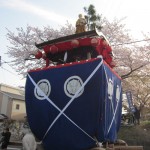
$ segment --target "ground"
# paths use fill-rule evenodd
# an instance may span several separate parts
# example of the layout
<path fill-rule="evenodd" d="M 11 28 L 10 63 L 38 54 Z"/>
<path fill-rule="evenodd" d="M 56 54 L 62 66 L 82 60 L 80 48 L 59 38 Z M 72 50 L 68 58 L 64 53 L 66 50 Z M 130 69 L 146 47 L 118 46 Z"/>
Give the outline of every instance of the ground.
<path fill-rule="evenodd" d="M 134 126 L 136 125 L 129 126 L 127 125 L 121 126 L 121 127 L 118 134 L 118 138 L 123 140 L 127 142 L 127 144 L 131 146 L 132 145 L 136 145 L 145 147 L 144 148 L 144 150 L 150 150 L 150 121 L 144 121 L 139 125 Z"/>

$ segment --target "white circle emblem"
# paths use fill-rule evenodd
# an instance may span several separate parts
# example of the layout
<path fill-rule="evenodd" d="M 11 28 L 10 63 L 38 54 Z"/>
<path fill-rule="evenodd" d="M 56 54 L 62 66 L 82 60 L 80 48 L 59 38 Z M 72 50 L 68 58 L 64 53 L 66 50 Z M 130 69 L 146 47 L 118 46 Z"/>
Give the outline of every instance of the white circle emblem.
<path fill-rule="evenodd" d="M 40 100 L 44 100 L 45 99 L 45 95 L 48 97 L 50 94 L 51 90 L 51 86 L 48 80 L 44 79 L 40 80 L 37 84 L 37 86 L 42 90 L 39 90 L 36 86 L 34 89 L 34 93 L 36 98 Z"/>
<path fill-rule="evenodd" d="M 70 77 L 65 81 L 64 88 L 65 93 L 67 96 L 72 98 L 78 90 L 79 90 L 83 83 L 82 79 L 78 76 L 72 76 Z M 83 93 L 84 89 L 85 88 L 83 88 L 76 97 L 77 98 L 78 97 Z"/>

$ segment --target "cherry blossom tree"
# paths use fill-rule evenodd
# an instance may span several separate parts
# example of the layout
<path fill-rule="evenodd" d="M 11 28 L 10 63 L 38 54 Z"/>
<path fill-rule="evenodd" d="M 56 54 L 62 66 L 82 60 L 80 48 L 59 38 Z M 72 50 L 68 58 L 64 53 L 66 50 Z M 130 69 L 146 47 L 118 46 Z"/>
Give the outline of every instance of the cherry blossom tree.
<path fill-rule="evenodd" d="M 126 89 L 130 89 L 130 87 L 135 87 L 132 90 L 137 102 L 140 97 L 142 102 L 139 103 L 144 103 L 144 105 L 148 104 L 149 98 L 144 100 L 144 94 L 148 95 L 147 94 L 146 89 L 147 89 L 146 82 L 141 82 L 144 80 L 148 82 L 147 84 L 150 85 L 150 81 L 145 79 L 150 76 L 150 48 L 150 43 L 147 41 L 144 46 L 137 43 L 134 43 L 134 39 L 129 34 L 129 30 L 127 30 L 122 22 L 125 18 L 121 19 L 115 19 L 111 22 L 105 18 L 101 18 L 101 26 L 103 27 L 101 30 L 108 40 L 113 50 L 114 56 L 114 60 L 117 66 L 113 69 L 123 78 L 123 86 L 124 90 Z M 38 49 L 36 48 L 35 43 L 39 43 L 60 37 L 76 33 L 73 25 L 67 23 L 66 25 L 61 27 L 58 29 L 54 29 L 49 26 L 45 27 L 42 29 L 28 25 L 26 29 L 21 28 L 17 28 L 15 33 L 7 29 L 8 33 L 7 34 L 7 38 L 10 42 L 7 53 L 13 60 L 11 64 L 14 69 L 20 74 L 26 75 L 26 72 L 31 69 L 41 67 L 46 64 L 40 59 L 35 59 L 31 56 L 36 53 Z M 148 39 L 149 35 L 145 35 L 145 39 Z M 138 85 L 142 85 L 142 88 L 138 88 Z M 138 91 L 141 90 L 141 92 Z M 138 92 L 138 97 L 137 95 Z"/>
<path fill-rule="evenodd" d="M 141 115 L 144 116 L 145 110 L 150 108 L 150 76 L 148 75 L 144 75 L 143 73 L 143 75 L 136 73 L 138 74 L 132 75 L 132 77 L 127 78 L 124 80 L 123 81 L 123 90 L 126 91 L 131 91 L 133 96 L 133 103 L 137 106 L 138 106 L 141 112 Z"/>
<path fill-rule="evenodd" d="M 19 74 L 23 74 L 25 75 L 28 69 L 29 70 L 35 68 L 41 67 L 44 63 L 41 59 L 37 60 L 36 59 L 32 59 L 32 55 L 36 53 L 38 49 L 36 48 L 35 43 L 40 43 L 66 35 L 73 34 L 75 30 L 75 29 L 72 24 L 67 23 L 66 26 L 62 27 L 59 29 L 54 29 L 49 26 L 45 27 L 41 29 L 37 27 L 33 27 L 28 25 L 26 29 L 20 28 L 16 28 L 16 32 L 15 33 L 7 29 L 8 33 L 7 34 L 7 38 L 10 42 L 11 46 L 8 47 L 7 55 L 13 58 L 13 62 L 11 64 L 14 68 Z M 117 50 L 121 50 L 121 56 L 122 54 L 123 48 L 122 48 L 123 46 L 121 45 L 117 47 L 116 44 L 125 42 L 129 42 L 130 40 L 127 30 L 124 29 L 124 25 L 120 24 L 122 20 L 119 20 L 115 19 L 114 21 L 110 22 L 105 18 L 100 20 L 103 25 L 102 31 L 106 36 L 110 42 L 112 46 L 115 56 L 116 61 L 120 60 L 119 59 L 118 55 L 120 52 Z M 33 60 L 31 61 L 26 61 L 28 57 L 29 58 Z M 121 65 L 117 61 L 117 66 Z"/>
<path fill-rule="evenodd" d="M 12 46 L 8 46 L 8 50 L 7 52 L 8 56 L 12 58 L 13 60 L 11 64 L 12 67 L 20 74 L 26 75 L 26 72 L 31 69 L 36 68 L 42 67 L 46 63 L 41 59 L 33 59 L 33 57 L 32 57 L 38 50 L 35 45 L 35 43 L 41 43 L 45 41 L 51 40 L 56 38 L 72 34 L 75 32 L 75 28 L 70 24 L 67 22 L 65 26 L 61 26 L 59 30 L 51 28 L 50 26 L 44 27 L 43 29 L 37 28 L 39 27 L 34 27 L 27 25 L 26 30 L 21 27 L 22 28 L 16 28 L 16 34 L 8 29 L 7 28 L 8 33 L 7 34 L 7 38 L 9 41 L 11 45 Z M 26 61 L 29 60 L 31 61 Z"/>

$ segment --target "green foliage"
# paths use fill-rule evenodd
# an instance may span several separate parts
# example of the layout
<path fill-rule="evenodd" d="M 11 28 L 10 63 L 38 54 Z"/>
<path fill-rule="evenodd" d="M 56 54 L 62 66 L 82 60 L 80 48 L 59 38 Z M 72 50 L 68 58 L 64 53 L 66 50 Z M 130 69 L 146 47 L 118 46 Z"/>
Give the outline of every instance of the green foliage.
<path fill-rule="evenodd" d="M 85 20 L 86 18 L 88 30 L 94 30 L 96 27 L 99 31 L 100 29 L 101 31 L 102 27 L 100 24 L 101 17 L 98 13 L 97 15 L 94 5 L 90 4 L 89 7 L 84 7 L 84 10 L 87 15 L 85 15 Z"/>
<path fill-rule="evenodd" d="M 143 146 L 144 148 L 144 150 L 149 150 L 150 144 L 149 140 L 150 138 L 150 132 L 149 128 L 150 126 L 149 122 L 146 126 L 142 124 L 144 124 L 144 122 L 141 122 L 141 125 L 135 126 L 122 126 L 119 131 L 118 135 L 118 139 L 122 139 L 122 140 L 126 141 L 126 143 L 130 146 Z"/>
<path fill-rule="evenodd" d="M 150 130 L 150 120 L 146 120 L 146 121 L 141 122 L 141 126 L 143 129 Z"/>

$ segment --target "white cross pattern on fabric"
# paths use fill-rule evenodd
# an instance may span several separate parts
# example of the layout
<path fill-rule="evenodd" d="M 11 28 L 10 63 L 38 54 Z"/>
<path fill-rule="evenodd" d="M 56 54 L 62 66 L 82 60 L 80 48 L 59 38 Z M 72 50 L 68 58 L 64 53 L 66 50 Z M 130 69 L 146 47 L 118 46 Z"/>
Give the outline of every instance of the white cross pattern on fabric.
<path fill-rule="evenodd" d="M 63 115 L 79 129 L 94 141 L 97 142 L 97 141 L 82 129 L 73 121 L 67 116 L 64 112 L 68 107 L 74 100 L 79 94 L 83 89 L 84 87 L 89 81 L 100 67 L 102 65 L 103 61 L 103 59 L 100 61 L 100 62 L 90 75 L 82 85 L 76 92 L 69 102 L 67 103 L 65 107 L 61 110 L 53 103 L 37 85 L 29 74 L 28 75 L 28 76 L 35 87 L 41 92 L 45 99 L 49 101 L 50 103 L 51 104 L 60 112 L 51 124 L 47 130 L 42 140 L 44 140 L 44 139 L 49 131 L 61 115 Z M 99 56 L 99 58 L 103 58 L 102 57 Z"/>

